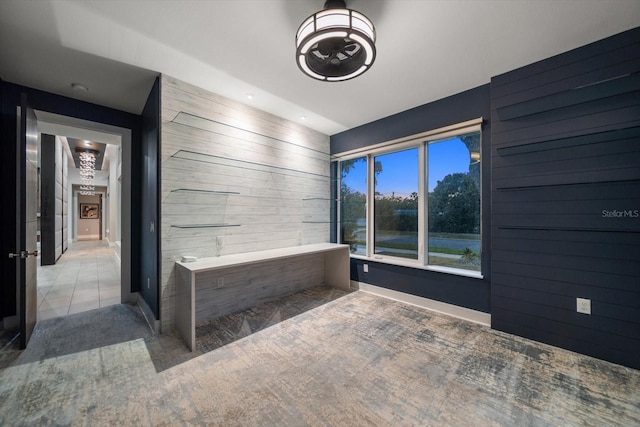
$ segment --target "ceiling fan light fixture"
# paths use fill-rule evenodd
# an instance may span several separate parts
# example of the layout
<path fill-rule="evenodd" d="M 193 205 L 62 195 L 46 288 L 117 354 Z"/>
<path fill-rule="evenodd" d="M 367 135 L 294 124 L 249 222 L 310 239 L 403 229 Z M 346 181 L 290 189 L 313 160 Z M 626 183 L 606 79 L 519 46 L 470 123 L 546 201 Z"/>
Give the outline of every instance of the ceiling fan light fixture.
<path fill-rule="evenodd" d="M 376 34 L 373 24 L 366 16 L 358 12 L 347 8 L 344 1 L 338 1 L 326 0 L 325 5 L 325 10 L 315 13 L 304 21 L 300 26 L 296 34 L 296 57 L 298 66 L 302 72 L 315 79 L 325 81 L 342 81 L 351 79 L 363 73 L 369 69 L 375 60 L 376 52 L 375 44 Z"/>

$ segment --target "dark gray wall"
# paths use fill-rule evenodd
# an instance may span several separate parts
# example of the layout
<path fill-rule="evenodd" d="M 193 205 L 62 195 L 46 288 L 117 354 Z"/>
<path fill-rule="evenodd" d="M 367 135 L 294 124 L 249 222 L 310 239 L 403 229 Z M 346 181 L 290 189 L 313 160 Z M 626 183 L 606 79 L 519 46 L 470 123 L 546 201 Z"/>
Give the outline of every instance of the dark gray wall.
<path fill-rule="evenodd" d="M 483 154 L 482 165 L 482 227 L 483 231 L 482 252 L 482 265 L 483 279 L 478 279 L 375 262 L 368 259 L 369 273 L 363 273 L 363 260 L 351 259 L 351 279 L 378 286 L 460 306 L 484 312 L 490 312 L 490 260 L 489 245 L 491 237 L 490 214 L 490 157 Z M 482 117 L 487 118 L 490 114 L 490 101 L 489 84 L 394 115 L 335 135 L 331 137 L 331 153 L 334 154 L 439 128 Z M 482 153 L 489 153 L 490 122 L 484 121 L 482 132 Z"/>
<path fill-rule="evenodd" d="M 15 161 L 16 157 L 15 140 L 9 141 L 9 120 L 13 117 L 13 134 L 15 139 L 16 115 L 5 108 L 7 83 L 0 79 L 0 134 L 3 159 L 11 160 L 13 165 L 9 168 L 5 167 L 5 161 L 0 169 L 0 180 L 4 184 L 0 186 L 0 199 L 3 203 L 3 209 L 0 209 L 0 254 L 5 254 L 4 258 L 0 255 L 0 275 L 3 279 L 0 286 L 0 319 L 6 316 L 14 315 L 16 307 L 15 262 L 9 259 L 6 254 L 14 252 L 16 248 L 15 223 L 16 219 L 15 206 L 15 196 L 16 174 Z M 8 146 L 11 142 L 13 147 Z"/>
<path fill-rule="evenodd" d="M 160 81 L 157 77 L 142 113 L 142 133 L 141 156 L 142 160 L 141 183 L 142 190 L 141 197 L 141 226 L 139 231 L 140 235 L 140 293 L 154 314 L 155 318 L 159 321 L 159 260 L 160 252 L 158 235 L 160 223 L 159 218 L 159 195 L 158 191 L 159 175 L 159 146 L 160 140 L 159 136 L 160 122 Z"/>
<path fill-rule="evenodd" d="M 41 159 L 40 166 L 40 241 L 40 257 L 41 265 L 52 265 L 56 263 L 56 255 L 55 251 L 56 247 L 55 237 L 56 231 L 56 206 L 55 151 L 55 135 L 41 134 L 40 155 Z"/>
<path fill-rule="evenodd" d="M 640 369 L 640 32 L 639 28 L 493 78 L 491 82 L 492 124 L 491 144 L 492 164 L 492 274 L 491 311 L 493 328 Z M 591 315 L 576 313 L 576 297 L 591 298 Z"/>
<path fill-rule="evenodd" d="M 66 156 L 60 140 L 53 135 L 41 134 L 40 141 L 39 165 L 40 203 L 40 265 L 54 265 L 67 248 L 67 211 L 68 205 L 66 184 L 67 178 Z"/>

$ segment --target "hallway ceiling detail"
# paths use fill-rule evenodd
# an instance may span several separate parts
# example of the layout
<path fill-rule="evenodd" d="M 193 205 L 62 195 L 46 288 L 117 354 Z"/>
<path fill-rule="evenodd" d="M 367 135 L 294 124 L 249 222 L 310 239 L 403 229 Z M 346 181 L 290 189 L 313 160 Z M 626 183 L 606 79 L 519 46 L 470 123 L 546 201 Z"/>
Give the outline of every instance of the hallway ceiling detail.
<path fill-rule="evenodd" d="M 89 150 L 93 151 L 97 153 L 95 165 L 95 170 L 102 170 L 103 162 L 105 154 L 106 144 L 97 143 L 97 142 L 83 140 L 67 137 L 67 141 L 69 145 L 70 150 L 72 154 L 74 162 L 76 168 L 80 168 L 80 161 L 78 153 L 79 150 Z"/>

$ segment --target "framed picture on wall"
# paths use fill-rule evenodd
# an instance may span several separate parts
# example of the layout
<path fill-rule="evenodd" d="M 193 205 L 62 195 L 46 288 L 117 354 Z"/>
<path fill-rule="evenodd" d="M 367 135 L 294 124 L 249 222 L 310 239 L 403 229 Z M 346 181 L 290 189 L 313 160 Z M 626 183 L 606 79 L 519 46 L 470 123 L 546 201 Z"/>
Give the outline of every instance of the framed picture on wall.
<path fill-rule="evenodd" d="M 80 219 L 95 219 L 99 218 L 99 205 L 91 203 L 80 203 Z"/>

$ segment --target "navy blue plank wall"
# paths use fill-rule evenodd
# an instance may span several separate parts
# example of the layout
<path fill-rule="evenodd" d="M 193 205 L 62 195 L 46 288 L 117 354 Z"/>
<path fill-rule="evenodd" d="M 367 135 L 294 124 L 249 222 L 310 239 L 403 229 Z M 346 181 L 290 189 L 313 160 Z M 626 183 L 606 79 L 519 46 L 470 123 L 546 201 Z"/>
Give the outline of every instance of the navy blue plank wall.
<path fill-rule="evenodd" d="M 491 260 L 491 311 L 493 328 L 638 369 L 640 365 L 640 27 L 569 52 L 493 78 L 491 82 L 492 227 Z M 591 315 L 577 313 L 575 304 L 578 297 L 591 299 Z"/>
<path fill-rule="evenodd" d="M 158 189 L 159 177 L 158 158 L 160 139 L 160 79 L 156 78 L 142 113 L 142 140 L 141 148 L 143 161 L 141 165 L 141 226 L 139 230 L 140 236 L 140 286 L 139 291 L 156 318 L 158 320 L 160 315 L 159 304 L 159 260 L 160 254 L 158 237 L 160 232 L 159 209 L 159 194 Z"/>
<path fill-rule="evenodd" d="M 371 260 L 351 259 L 351 279 L 357 281 L 443 302 L 487 313 L 490 311 L 490 264 L 489 243 L 491 239 L 490 216 L 490 161 L 487 155 L 482 162 L 482 270 L 484 277 L 480 279 L 381 263 Z M 482 117 L 487 118 L 490 114 L 489 83 L 476 88 L 381 119 L 341 133 L 331 136 L 331 153 L 334 154 L 447 126 Z M 482 131 L 482 152 L 487 153 L 489 149 L 490 126 L 488 120 L 484 120 Z M 363 265 L 366 261 L 369 272 L 364 272 Z"/>

